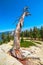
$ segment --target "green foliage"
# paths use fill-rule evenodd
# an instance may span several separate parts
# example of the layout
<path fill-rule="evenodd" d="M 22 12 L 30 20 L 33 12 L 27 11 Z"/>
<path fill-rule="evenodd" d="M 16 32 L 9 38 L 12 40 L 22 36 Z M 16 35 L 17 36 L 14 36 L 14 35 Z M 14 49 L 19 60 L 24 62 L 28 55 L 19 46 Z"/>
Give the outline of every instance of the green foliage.
<path fill-rule="evenodd" d="M 14 36 L 12 34 L 10 37 L 11 40 L 14 40 Z"/>
<path fill-rule="evenodd" d="M 24 33 L 24 37 L 29 37 L 29 31 L 27 29 Z"/>
<path fill-rule="evenodd" d="M 4 44 L 6 40 L 6 36 L 5 33 L 2 33 L 1 38 L 3 42 Z"/>
<path fill-rule="evenodd" d="M 3 43 L 3 41 L 0 41 L 0 45 L 4 44 Z"/>
<path fill-rule="evenodd" d="M 33 37 L 33 32 L 31 28 L 30 29 L 30 34 L 31 40 Z"/>
<path fill-rule="evenodd" d="M 22 36 L 21 38 L 21 42 L 24 42 L 24 40 Z"/>
<path fill-rule="evenodd" d="M 41 26 L 40 33 L 42 39 L 43 41 L 43 26 Z"/>
<path fill-rule="evenodd" d="M 31 40 L 35 39 L 36 41 L 36 39 L 41 40 L 43 40 L 43 26 L 41 26 L 41 28 L 34 27 L 33 29 L 27 30 L 21 32 L 21 42 L 25 42 L 24 41 L 23 37 L 27 37 L 27 39 L 31 39 Z M 10 42 L 10 40 L 13 40 L 14 38 L 15 37 L 8 32 L 7 34 L 3 33 L 2 33 L 1 37 L 2 41 L 1 39 L 0 44 Z M 27 43 L 28 43 L 28 42 L 27 41 Z"/>
<path fill-rule="evenodd" d="M 10 42 L 10 35 L 11 34 L 7 33 L 6 41 Z"/>
<path fill-rule="evenodd" d="M 41 26 L 41 28 L 34 27 L 32 30 L 31 27 L 29 31 L 27 30 L 21 32 L 21 38 L 22 36 L 25 37 L 29 37 L 32 41 L 33 37 L 36 41 L 36 39 L 41 40 L 42 39 L 43 41 L 43 26 Z"/>
<path fill-rule="evenodd" d="M 22 37 L 24 37 L 24 32 L 22 31 L 20 35 Z"/>
<path fill-rule="evenodd" d="M 33 38 L 35 38 L 35 40 L 38 36 L 38 31 L 37 27 L 34 27 L 33 30 Z"/>
<path fill-rule="evenodd" d="M 29 31 L 27 30 L 21 32 L 21 38 L 22 36 L 25 37 L 29 37 Z"/>
<path fill-rule="evenodd" d="M 28 41 L 22 41 L 24 42 L 21 41 L 20 43 L 21 47 L 25 47 L 36 46 L 36 44 L 32 43 L 34 42 Z"/>
<path fill-rule="evenodd" d="M 12 37 L 9 32 L 7 34 L 3 33 L 2 32 L 0 44 L 6 43 L 10 42 L 11 39 L 13 39 L 13 35 Z"/>

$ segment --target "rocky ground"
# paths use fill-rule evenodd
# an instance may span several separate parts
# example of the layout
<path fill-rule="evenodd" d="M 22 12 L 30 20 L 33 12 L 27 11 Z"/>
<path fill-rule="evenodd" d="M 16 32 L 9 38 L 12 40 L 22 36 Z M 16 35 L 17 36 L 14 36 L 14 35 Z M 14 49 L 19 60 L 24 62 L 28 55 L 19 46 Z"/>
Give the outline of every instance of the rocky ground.
<path fill-rule="evenodd" d="M 18 60 L 10 55 L 9 55 L 8 51 L 12 48 L 13 41 L 12 41 L 7 44 L 0 45 L 0 65 L 21 65 L 25 64 L 23 65 L 43 65 L 43 43 L 42 41 L 40 46 L 40 44 L 37 44 L 37 46 L 33 46 L 28 48 L 21 48 L 24 50 L 30 51 L 33 55 L 34 57 L 34 55 L 38 57 L 37 59 L 35 58 L 29 58 L 26 60 L 22 61 Z M 39 58 L 39 59 L 38 60 L 38 58 Z M 28 64 L 26 64 L 26 63 L 27 63 Z M 22 63 L 23 63 L 23 64 L 22 64 Z"/>

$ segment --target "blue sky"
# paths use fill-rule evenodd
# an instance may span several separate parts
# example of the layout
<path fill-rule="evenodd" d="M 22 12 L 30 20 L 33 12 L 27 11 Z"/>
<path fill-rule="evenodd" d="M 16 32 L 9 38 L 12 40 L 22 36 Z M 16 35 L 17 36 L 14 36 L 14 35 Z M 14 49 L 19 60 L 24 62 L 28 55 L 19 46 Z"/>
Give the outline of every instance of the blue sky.
<path fill-rule="evenodd" d="M 32 27 L 37 26 L 39 29 L 42 25 L 43 27 L 43 0 L 0 0 L 0 32 L 4 31 L 8 31 L 13 30 L 16 28 L 17 21 L 14 25 L 13 23 L 19 16 L 20 18 L 21 13 L 22 15 L 23 9 L 25 6 L 29 6 L 30 9 L 29 10 L 31 14 L 31 16 L 26 17 L 24 21 L 24 25 L 22 29 L 24 30 L 27 29 L 34 28 Z"/>

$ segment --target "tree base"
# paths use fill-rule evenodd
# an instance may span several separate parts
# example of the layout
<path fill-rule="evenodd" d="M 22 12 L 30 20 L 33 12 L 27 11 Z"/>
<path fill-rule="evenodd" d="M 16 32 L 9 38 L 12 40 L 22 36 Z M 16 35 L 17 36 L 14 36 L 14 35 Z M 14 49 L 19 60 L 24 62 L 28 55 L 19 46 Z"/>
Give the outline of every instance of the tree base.
<path fill-rule="evenodd" d="M 15 50 L 10 50 L 10 52 L 11 56 L 12 56 L 20 60 L 24 60 L 25 59 L 25 55 L 24 57 L 21 51 L 22 50 L 13 49 Z"/>

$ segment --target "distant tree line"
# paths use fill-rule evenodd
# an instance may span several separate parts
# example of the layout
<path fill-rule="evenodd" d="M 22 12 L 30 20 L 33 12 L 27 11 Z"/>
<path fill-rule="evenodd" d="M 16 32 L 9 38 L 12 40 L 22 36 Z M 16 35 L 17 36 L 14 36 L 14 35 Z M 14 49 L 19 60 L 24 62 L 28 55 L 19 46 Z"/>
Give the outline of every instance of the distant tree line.
<path fill-rule="evenodd" d="M 35 40 L 42 40 L 43 42 L 43 26 L 41 26 L 41 28 L 34 27 L 33 29 L 29 28 L 31 29 L 29 30 L 22 31 L 20 37 L 21 35 L 22 39 L 21 40 L 23 41 L 23 37 L 28 37 L 28 39 Z M 0 44 L 9 42 L 11 42 L 9 41 L 14 39 L 14 35 L 10 35 L 12 34 L 8 32 L 7 34 L 3 33 L 2 32 L 1 37 Z"/>
<path fill-rule="evenodd" d="M 9 42 L 11 42 L 9 41 L 15 39 L 12 37 L 14 36 L 10 34 L 12 33 L 7 32 L 7 34 L 4 32 L 3 32 L 0 37 L 1 37 L 0 42 L 0 44 Z"/>
<path fill-rule="evenodd" d="M 21 32 L 21 37 L 27 37 L 32 40 L 34 39 L 35 40 L 43 40 L 43 26 L 41 26 L 41 28 L 34 27 L 32 30 L 30 27 L 30 30 L 26 30 Z"/>

